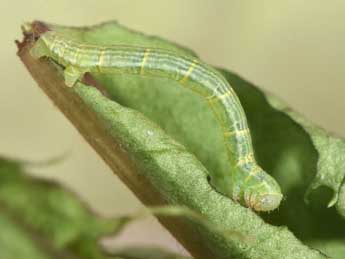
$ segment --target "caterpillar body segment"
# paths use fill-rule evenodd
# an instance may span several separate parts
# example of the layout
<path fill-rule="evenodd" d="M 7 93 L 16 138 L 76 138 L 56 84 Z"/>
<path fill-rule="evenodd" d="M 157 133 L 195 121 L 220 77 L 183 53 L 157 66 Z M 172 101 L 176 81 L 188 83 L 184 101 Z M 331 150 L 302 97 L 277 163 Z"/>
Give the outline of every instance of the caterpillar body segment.
<path fill-rule="evenodd" d="M 39 38 L 32 50 L 32 55 L 38 58 L 45 55 L 65 67 L 64 73 L 66 85 L 72 87 L 86 72 L 112 74 L 134 74 L 155 77 L 162 77 L 177 81 L 183 86 L 193 91 L 203 97 L 214 112 L 223 130 L 224 138 L 230 166 L 229 174 L 222 176 L 230 180 L 226 190 L 218 190 L 240 203 L 257 211 L 269 211 L 278 207 L 282 198 L 280 187 L 274 179 L 260 168 L 255 161 L 251 138 L 244 111 L 237 96 L 234 91 L 222 75 L 210 66 L 197 59 L 177 54 L 168 50 L 151 48 L 145 48 L 123 45 L 90 45 L 69 40 L 52 31 L 48 31 Z M 211 174 L 211 182 L 217 189 L 217 179 L 213 179 Z"/>

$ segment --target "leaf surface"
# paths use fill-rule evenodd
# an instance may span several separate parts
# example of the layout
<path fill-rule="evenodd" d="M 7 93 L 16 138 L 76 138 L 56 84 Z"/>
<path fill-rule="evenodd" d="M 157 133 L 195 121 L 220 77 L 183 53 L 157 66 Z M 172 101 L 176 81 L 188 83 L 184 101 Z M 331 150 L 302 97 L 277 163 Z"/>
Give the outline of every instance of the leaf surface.
<path fill-rule="evenodd" d="M 341 258 L 344 235 L 344 221 L 334 207 L 325 209 L 333 194 L 321 187 L 310 193 L 309 206 L 304 201 L 304 194 L 313 180 L 313 186 L 326 185 L 338 194 L 343 180 L 343 155 L 344 141 L 329 134 L 310 123 L 273 96 L 261 91 L 251 83 L 228 71 L 221 70 L 238 95 L 245 110 L 253 138 L 256 155 L 261 166 L 275 177 L 283 189 L 285 199 L 280 208 L 270 214 L 258 215 L 214 191 L 207 182 L 207 173 L 228 172 L 228 165 L 220 127 L 204 101 L 175 82 L 166 79 L 124 75 L 93 75 L 110 94 L 110 98 L 106 98 L 95 88 L 79 84 L 73 90 L 98 117 L 111 136 L 120 141 L 122 148 L 128 152 L 132 160 L 142 171 L 143 176 L 148 179 L 168 203 L 184 205 L 204 215 L 213 223 L 252 238 L 251 242 L 244 242 L 232 237 L 220 234 L 206 227 L 192 224 L 197 232 L 198 242 L 217 258 L 302 258 L 325 258 L 324 252 L 335 258 Z M 115 23 L 107 23 L 95 27 L 79 28 L 72 28 L 57 26 L 53 28 L 78 41 L 96 44 L 130 44 L 151 47 L 166 48 L 189 55 L 193 53 L 172 43 L 129 30 Z M 333 197 L 337 204 L 338 211 L 343 213 L 343 196 L 341 192 L 338 200 Z M 309 248 L 303 244 L 310 244 Z"/>
<path fill-rule="evenodd" d="M 129 220 L 124 218 L 112 219 L 104 219 L 93 214 L 74 194 L 57 184 L 52 182 L 31 177 L 27 175 L 19 162 L 4 159 L 0 159 L 0 259 L 14 259 L 25 258 L 29 259 L 58 258 L 66 259 L 79 258 L 85 258 L 100 259 L 105 258 L 101 249 L 97 243 L 100 238 L 120 230 L 124 224 Z"/>

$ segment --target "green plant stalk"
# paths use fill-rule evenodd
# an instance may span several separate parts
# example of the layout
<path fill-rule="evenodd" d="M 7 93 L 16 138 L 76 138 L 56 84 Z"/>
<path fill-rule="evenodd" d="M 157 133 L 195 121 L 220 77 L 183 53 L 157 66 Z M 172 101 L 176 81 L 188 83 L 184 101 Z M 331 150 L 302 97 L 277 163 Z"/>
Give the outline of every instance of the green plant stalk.
<path fill-rule="evenodd" d="M 67 89 L 64 84 L 63 76 L 53 64 L 47 61 L 35 60 L 30 56 L 28 51 L 32 46 L 32 42 L 28 41 L 21 46 L 18 54 L 38 84 L 60 109 L 111 168 L 145 205 L 156 205 L 173 204 L 184 205 L 201 213 L 214 223 L 232 231 L 237 231 L 252 238 L 252 242 L 244 242 L 201 226 L 187 220 L 159 218 L 161 222 L 181 243 L 195 258 L 246 258 L 250 259 L 289 258 L 326 258 L 317 251 L 311 249 L 304 245 L 290 232 L 284 227 L 275 227 L 265 223 L 262 219 L 250 210 L 242 207 L 214 191 L 206 179 L 207 172 L 197 159 L 185 150 L 185 148 L 168 137 L 161 129 L 137 112 L 123 107 L 105 97 L 95 88 L 78 84 L 75 89 Z"/>

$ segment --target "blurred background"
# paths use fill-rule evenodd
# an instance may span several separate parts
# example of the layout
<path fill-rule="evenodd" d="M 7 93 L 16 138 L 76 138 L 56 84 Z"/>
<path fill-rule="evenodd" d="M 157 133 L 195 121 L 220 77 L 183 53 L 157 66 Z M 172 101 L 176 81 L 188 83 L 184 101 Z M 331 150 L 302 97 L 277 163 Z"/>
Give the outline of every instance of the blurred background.
<path fill-rule="evenodd" d="M 206 62 L 232 70 L 284 100 L 296 110 L 323 127 L 345 137 L 345 125 L 343 117 L 345 113 L 345 79 L 344 75 L 345 61 L 345 0 L 326 1 L 322 0 L 301 1 L 297 0 L 282 1 L 270 0 L 257 1 L 253 0 L 176 0 L 172 1 L 152 0 L 104 0 L 100 1 L 82 0 L 63 0 L 55 1 L 33 0 L 22 1 L 16 0 L 1 0 L 2 12 L 0 19 L 1 28 L 0 61 L 1 86 L 0 91 L 0 154 L 32 160 L 42 160 L 69 152 L 69 157 L 61 163 L 47 168 L 31 170 L 33 174 L 59 181 L 79 194 L 98 213 L 107 216 L 111 216 L 135 211 L 142 206 L 132 193 L 123 185 L 78 133 L 37 86 L 16 55 L 15 39 L 21 39 L 20 25 L 24 22 L 36 19 L 64 25 L 90 25 L 104 21 L 115 19 L 127 27 L 171 40 L 194 50 Z M 134 224 L 123 234 L 118 242 L 129 243 L 162 244 L 177 251 L 182 251 L 177 242 L 152 218 L 151 218 Z"/>

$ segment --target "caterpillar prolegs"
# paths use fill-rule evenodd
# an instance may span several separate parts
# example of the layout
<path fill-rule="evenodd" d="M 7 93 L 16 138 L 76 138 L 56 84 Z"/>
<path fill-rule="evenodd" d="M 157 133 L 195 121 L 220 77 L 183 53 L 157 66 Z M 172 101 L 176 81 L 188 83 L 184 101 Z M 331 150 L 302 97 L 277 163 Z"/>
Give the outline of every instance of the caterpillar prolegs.
<path fill-rule="evenodd" d="M 229 84 L 219 72 L 200 60 L 186 56 L 180 55 L 164 49 L 148 48 L 120 45 L 89 45 L 69 40 L 52 31 L 48 31 L 42 34 L 31 50 L 31 54 L 38 59 L 45 55 L 65 67 L 64 73 L 66 85 L 72 87 L 86 72 L 99 73 L 107 73 L 135 74 L 147 76 L 168 78 L 177 81 L 182 85 L 203 97 L 214 112 L 222 128 L 230 166 L 228 175 L 224 176 L 231 179 L 228 189 L 223 193 L 243 205 L 258 211 L 269 211 L 278 207 L 283 197 L 279 186 L 275 180 L 258 166 L 255 160 L 251 137 L 244 111 L 237 96 Z"/>

